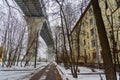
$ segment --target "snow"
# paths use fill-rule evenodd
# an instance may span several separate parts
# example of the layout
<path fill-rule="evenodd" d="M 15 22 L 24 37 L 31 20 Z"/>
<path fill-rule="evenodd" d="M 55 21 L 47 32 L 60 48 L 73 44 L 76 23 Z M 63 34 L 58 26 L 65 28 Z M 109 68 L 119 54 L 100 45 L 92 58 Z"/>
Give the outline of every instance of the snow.
<path fill-rule="evenodd" d="M 83 76 L 78 76 L 80 77 L 76 80 L 100 80 L 100 79 L 99 75 L 81 75 Z M 102 79 L 105 80 L 104 74 L 103 76 L 102 74 Z"/>
<path fill-rule="evenodd" d="M 10 68 L 8 68 L 4 67 L 4 69 L 1 65 L 3 64 L 0 63 L 0 80 L 29 80 L 34 74 L 38 72 L 38 68 L 41 69 L 42 69 L 47 65 L 50 63 L 46 62 L 48 63 L 44 62 L 37 62 L 37 66 L 35 69 L 33 66 L 33 61 L 29 66 L 23 67 L 17 66 L 13 66 Z M 87 67 L 79 67 L 77 68 L 81 71 L 77 74 L 79 74 L 78 77 L 79 78 L 73 78 L 71 73 L 70 69 L 68 69 L 66 70 L 62 65 L 58 65 L 54 62 L 57 67 L 58 70 L 60 74 L 63 79 L 64 80 L 66 80 L 68 77 L 68 80 L 101 80 L 100 77 L 99 73 L 101 73 L 102 79 L 105 80 L 106 80 L 105 77 L 104 73 L 103 75 L 104 71 L 104 70 L 99 69 L 95 69 L 94 68 L 95 72 L 92 72 L 91 68 Z M 42 77 L 38 80 L 45 80 L 46 76 L 46 73 L 43 73 Z M 45 72 L 49 72 L 48 71 L 50 67 L 47 68 Z M 119 80 L 119 77 L 117 72 L 117 80 Z"/>
<path fill-rule="evenodd" d="M 93 71 L 89 68 L 85 67 L 81 67 L 77 68 L 80 70 L 80 73 L 89 73 Z"/>
<path fill-rule="evenodd" d="M 66 79 L 64 78 L 68 78 L 70 80 L 101 80 L 100 77 L 99 73 L 101 73 L 102 80 L 106 80 L 104 72 L 104 70 L 99 69 L 95 69 L 94 68 L 95 72 L 92 72 L 91 68 L 85 67 L 79 67 L 77 68 L 81 71 L 77 74 L 79 74 L 78 77 L 79 78 L 73 78 L 71 73 L 70 69 L 68 69 L 66 70 L 62 65 L 58 65 L 58 71 L 60 72 L 61 76 L 63 79 L 64 80 Z M 119 80 L 119 77 L 117 72 L 117 80 Z"/>
<path fill-rule="evenodd" d="M 44 75 L 38 80 L 45 80 L 46 78 L 46 76 Z"/>
<path fill-rule="evenodd" d="M 0 80 L 29 80 L 30 77 L 36 73 L 37 73 L 38 69 L 37 71 L 38 67 L 39 69 L 43 69 L 44 67 L 45 66 L 49 63 L 43 62 L 37 62 L 37 67 L 35 68 L 33 67 L 33 63 L 31 63 L 31 65 L 25 67 L 15 66 L 10 67 L 12 68 L 8 68 L 4 67 L 4 69 L 1 65 L 1 62 L 0 65 Z"/>

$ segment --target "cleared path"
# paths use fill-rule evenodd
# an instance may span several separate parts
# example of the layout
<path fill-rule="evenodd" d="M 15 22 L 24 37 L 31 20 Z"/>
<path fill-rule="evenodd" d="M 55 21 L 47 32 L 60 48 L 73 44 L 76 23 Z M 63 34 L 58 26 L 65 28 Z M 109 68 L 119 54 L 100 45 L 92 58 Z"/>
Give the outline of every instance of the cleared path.
<path fill-rule="evenodd" d="M 50 64 L 46 66 L 46 67 L 39 71 L 30 78 L 30 80 L 62 80 L 62 79 L 57 69 L 55 64 L 54 63 L 50 63 Z"/>

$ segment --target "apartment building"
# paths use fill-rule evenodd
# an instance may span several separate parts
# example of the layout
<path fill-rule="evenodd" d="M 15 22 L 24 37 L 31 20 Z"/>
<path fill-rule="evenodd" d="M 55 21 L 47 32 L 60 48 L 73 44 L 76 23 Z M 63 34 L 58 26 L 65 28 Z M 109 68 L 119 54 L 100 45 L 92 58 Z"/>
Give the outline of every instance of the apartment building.
<path fill-rule="evenodd" d="M 3 59 L 3 57 L 4 51 L 2 47 L 0 47 L 0 63 Z"/>
<path fill-rule="evenodd" d="M 80 36 L 80 56 L 79 61 L 85 63 L 99 63 L 97 62 L 103 63 L 101 54 L 102 52 L 99 39 L 96 25 L 94 17 L 92 5 L 91 7 L 90 5 L 89 9 L 88 9 L 84 11 L 88 11 L 83 15 L 81 15 L 85 17 L 82 18 L 81 16 L 78 22 L 76 24 L 73 30 L 72 35 L 74 35 L 74 36 L 78 33 L 76 33 L 78 29 L 81 29 L 79 36 Z M 113 43 L 113 36 L 115 39 L 115 41 L 117 52 L 116 52 L 119 56 L 120 58 L 120 0 L 99 0 L 100 7 L 101 9 L 102 15 L 106 30 L 110 46 L 110 47 L 112 51 L 113 46 L 112 41 Z M 74 53 L 76 53 L 75 47 L 73 48 L 75 51 Z M 76 44 L 75 42 L 77 41 L 74 41 L 74 44 Z M 114 37 L 113 35 L 114 33 Z"/>

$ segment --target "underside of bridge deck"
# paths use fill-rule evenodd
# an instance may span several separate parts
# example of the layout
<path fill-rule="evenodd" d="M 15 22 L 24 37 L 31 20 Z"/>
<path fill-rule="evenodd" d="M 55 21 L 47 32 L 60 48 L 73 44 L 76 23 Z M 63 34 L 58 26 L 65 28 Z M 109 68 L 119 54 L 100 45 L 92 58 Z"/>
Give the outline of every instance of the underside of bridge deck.
<path fill-rule="evenodd" d="M 27 54 L 30 55 L 30 56 L 25 59 L 31 60 L 30 59 L 30 58 L 37 55 L 36 49 L 38 46 L 37 47 L 38 42 L 38 38 L 39 36 L 37 35 L 41 35 L 48 47 L 48 49 L 52 50 L 49 52 L 53 53 L 54 43 L 51 30 L 49 24 L 49 22 L 48 22 L 46 13 L 45 8 L 43 1 L 44 0 L 15 0 L 15 1 L 23 12 L 25 16 L 26 21 L 28 25 L 28 37 Z"/>

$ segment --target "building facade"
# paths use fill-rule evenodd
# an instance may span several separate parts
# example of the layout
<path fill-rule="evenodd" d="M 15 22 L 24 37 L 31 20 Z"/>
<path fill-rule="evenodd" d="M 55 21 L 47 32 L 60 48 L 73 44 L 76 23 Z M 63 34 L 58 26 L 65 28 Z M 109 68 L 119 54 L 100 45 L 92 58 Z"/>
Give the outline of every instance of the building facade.
<path fill-rule="evenodd" d="M 99 39 L 97 29 L 95 20 L 92 6 L 90 6 L 89 9 L 88 9 L 84 11 L 82 16 L 83 16 L 85 17 L 80 17 L 80 18 L 76 24 L 72 32 L 72 34 L 74 37 L 75 38 L 76 32 L 76 30 L 80 29 L 79 40 L 80 38 L 80 44 L 79 42 L 80 48 L 80 56 L 79 61 L 85 63 L 103 63 L 101 54 L 102 52 Z M 111 0 L 113 1 L 105 0 L 99 0 L 99 4 L 101 9 L 102 15 L 106 30 L 111 50 L 112 52 L 113 46 L 113 42 L 115 43 L 116 47 L 116 52 L 120 58 L 120 0 Z M 74 53 L 76 53 L 75 47 L 72 49 L 74 49 Z M 76 41 L 74 41 L 74 44 L 76 44 Z M 74 39 L 72 39 L 74 40 L 76 40 Z M 114 38 L 114 42 L 113 40 Z"/>
<path fill-rule="evenodd" d="M 0 61 L 1 63 L 3 59 L 4 51 L 3 47 L 0 47 Z"/>

